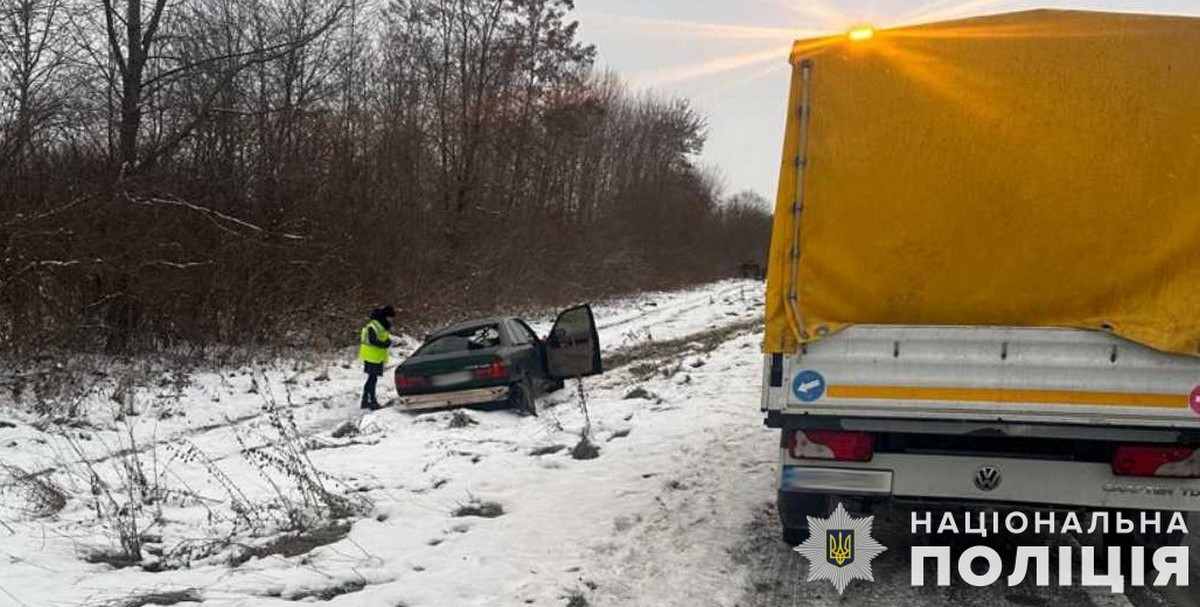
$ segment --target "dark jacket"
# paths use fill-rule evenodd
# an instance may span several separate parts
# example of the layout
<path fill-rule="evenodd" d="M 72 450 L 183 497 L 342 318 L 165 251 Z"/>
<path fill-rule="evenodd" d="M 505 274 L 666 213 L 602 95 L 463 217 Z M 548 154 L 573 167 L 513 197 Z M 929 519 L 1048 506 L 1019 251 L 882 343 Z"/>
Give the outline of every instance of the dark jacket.
<path fill-rule="evenodd" d="M 391 324 L 389 319 L 382 308 L 375 308 L 370 315 L 370 319 L 378 321 L 390 334 L 391 328 Z M 368 327 L 367 332 L 368 342 L 373 346 L 386 348 L 391 345 L 389 341 L 380 339 L 373 327 Z"/>

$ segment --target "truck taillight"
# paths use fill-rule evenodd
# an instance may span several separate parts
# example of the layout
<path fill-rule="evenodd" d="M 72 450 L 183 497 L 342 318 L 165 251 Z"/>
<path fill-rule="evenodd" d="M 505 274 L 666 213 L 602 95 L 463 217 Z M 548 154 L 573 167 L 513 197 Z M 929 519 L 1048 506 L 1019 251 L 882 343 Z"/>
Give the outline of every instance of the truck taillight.
<path fill-rule="evenodd" d="M 509 369 L 506 363 L 501 359 L 497 359 L 489 365 L 476 367 L 473 370 L 473 375 L 475 379 L 504 379 L 508 377 L 509 373 Z"/>
<path fill-rule="evenodd" d="M 787 431 L 790 435 L 787 441 L 789 453 L 793 459 L 815 459 L 864 462 L 870 461 L 873 457 L 873 438 L 871 434 L 862 432 L 848 432 L 828 430 Z"/>
<path fill-rule="evenodd" d="M 1152 446 L 1148 445 L 1130 446 L 1118 446 L 1113 456 L 1112 465 L 1113 474 L 1121 476 L 1200 478 L 1200 448 L 1185 446 Z"/>
<path fill-rule="evenodd" d="M 398 375 L 396 377 L 396 385 L 398 389 L 402 391 L 422 388 L 429 385 L 429 378 L 422 376 Z"/>

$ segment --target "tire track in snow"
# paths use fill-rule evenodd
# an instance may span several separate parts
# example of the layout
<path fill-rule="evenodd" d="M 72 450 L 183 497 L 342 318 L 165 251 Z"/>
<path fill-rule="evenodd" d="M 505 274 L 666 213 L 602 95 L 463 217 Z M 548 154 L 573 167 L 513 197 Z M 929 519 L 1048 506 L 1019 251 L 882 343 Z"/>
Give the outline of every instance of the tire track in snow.
<path fill-rule="evenodd" d="M 654 443 L 639 445 L 634 457 L 644 460 L 655 477 L 641 510 L 615 519 L 612 538 L 595 548 L 589 569 L 600 588 L 589 600 L 597 606 L 640 605 L 735 605 L 741 591 L 738 557 L 729 549 L 738 543 L 749 511 L 772 487 L 775 441 L 759 421 L 757 402 L 760 359 L 754 345 L 762 338 L 759 332 L 734 331 L 712 352 L 707 364 L 689 371 L 693 379 L 676 387 L 666 409 L 638 416 L 636 435 L 653 430 L 658 437 Z M 660 390 L 662 378 L 646 384 L 650 390 Z M 673 354 L 687 358 L 686 351 Z"/>
<path fill-rule="evenodd" d="M 620 318 L 609 321 L 597 321 L 597 331 L 608 331 L 612 329 L 629 325 L 639 321 L 647 321 L 659 316 L 670 318 L 677 318 L 681 316 L 707 306 L 713 301 L 719 299 L 727 299 L 737 294 L 743 294 L 750 285 L 744 282 L 739 283 L 716 292 L 699 292 L 695 296 L 667 306 L 659 305 L 647 310 L 643 308 L 642 313 L 625 318 Z"/>

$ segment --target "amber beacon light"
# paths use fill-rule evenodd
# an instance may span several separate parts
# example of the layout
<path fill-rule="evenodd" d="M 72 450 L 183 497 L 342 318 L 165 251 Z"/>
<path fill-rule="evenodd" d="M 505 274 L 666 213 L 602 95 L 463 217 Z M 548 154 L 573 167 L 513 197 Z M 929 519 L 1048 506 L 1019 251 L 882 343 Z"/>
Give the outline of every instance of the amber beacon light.
<path fill-rule="evenodd" d="M 860 26 L 852 29 L 847 33 L 848 37 L 851 41 L 860 42 L 872 39 L 875 35 L 875 29 L 870 26 Z"/>

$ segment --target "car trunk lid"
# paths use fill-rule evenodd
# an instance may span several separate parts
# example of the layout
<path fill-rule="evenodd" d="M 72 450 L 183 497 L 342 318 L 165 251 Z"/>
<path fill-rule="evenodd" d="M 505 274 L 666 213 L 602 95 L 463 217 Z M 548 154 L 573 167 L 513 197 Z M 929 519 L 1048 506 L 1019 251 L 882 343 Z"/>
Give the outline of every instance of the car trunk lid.
<path fill-rule="evenodd" d="M 423 393 L 494 386 L 508 382 L 508 369 L 494 349 L 466 352 L 455 352 L 410 358 L 397 368 L 396 377 L 397 388 L 403 393 Z"/>

